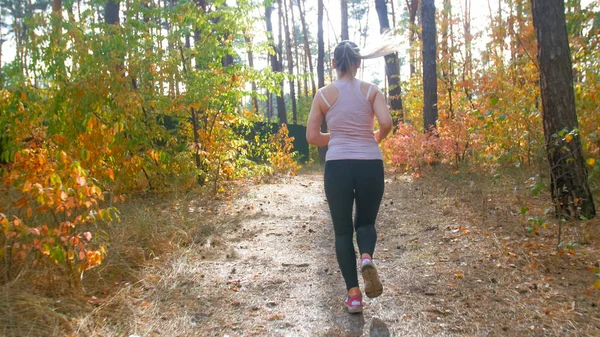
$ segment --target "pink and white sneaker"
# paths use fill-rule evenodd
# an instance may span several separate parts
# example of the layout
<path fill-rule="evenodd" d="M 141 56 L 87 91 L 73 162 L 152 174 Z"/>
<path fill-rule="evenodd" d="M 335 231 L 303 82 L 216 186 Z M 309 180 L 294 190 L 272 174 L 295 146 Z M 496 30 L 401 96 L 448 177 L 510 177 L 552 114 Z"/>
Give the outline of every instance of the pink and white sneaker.
<path fill-rule="evenodd" d="M 359 295 L 355 295 L 351 296 L 347 295 L 345 300 L 344 303 L 349 313 L 362 313 L 363 311 L 362 297 Z"/>
<path fill-rule="evenodd" d="M 361 269 L 365 285 L 365 293 L 369 298 L 373 298 L 377 297 L 381 295 L 383 291 L 383 287 L 378 275 L 376 268 L 371 259 L 366 258 L 361 261 Z"/>

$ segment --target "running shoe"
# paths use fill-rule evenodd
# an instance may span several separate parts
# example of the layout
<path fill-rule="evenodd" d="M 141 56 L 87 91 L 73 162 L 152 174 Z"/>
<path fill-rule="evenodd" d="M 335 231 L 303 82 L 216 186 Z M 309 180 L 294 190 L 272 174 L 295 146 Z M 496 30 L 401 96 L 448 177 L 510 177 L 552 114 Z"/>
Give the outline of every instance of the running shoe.
<path fill-rule="evenodd" d="M 365 284 L 365 293 L 369 298 L 373 298 L 377 297 L 381 295 L 383 291 L 383 287 L 378 275 L 376 268 L 371 259 L 363 259 L 361 265 L 361 270 Z"/>
<path fill-rule="evenodd" d="M 347 295 L 345 301 L 344 299 L 344 303 L 349 313 L 362 313 L 363 311 L 362 299 L 360 295 L 355 295 L 351 296 Z"/>

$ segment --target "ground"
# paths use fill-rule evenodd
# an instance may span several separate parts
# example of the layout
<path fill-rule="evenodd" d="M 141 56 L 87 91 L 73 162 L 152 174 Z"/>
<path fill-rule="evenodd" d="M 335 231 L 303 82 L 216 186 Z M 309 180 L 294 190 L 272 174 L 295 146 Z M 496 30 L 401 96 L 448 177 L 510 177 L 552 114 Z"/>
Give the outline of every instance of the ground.
<path fill-rule="evenodd" d="M 388 174 L 385 193 L 377 222 L 378 242 L 374 258 L 384 285 L 383 296 L 365 300 L 364 314 L 348 314 L 343 306 L 345 287 L 335 259 L 333 232 L 320 173 L 308 173 L 246 188 L 236 199 L 209 204 L 193 199 L 162 210 L 164 216 L 182 211 L 198 218 L 198 226 L 212 229 L 199 239 L 183 243 L 180 251 L 155 259 L 143 270 L 140 282 L 124 285 L 113 301 L 100 301 L 93 311 L 78 319 L 77 335 L 120 336 L 600 336 L 600 295 L 594 288 L 598 264 L 597 245 L 586 226 L 576 225 L 564 229 L 563 239 L 580 239 L 578 244 L 556 250 L 556 231 L 554 227 L 528 229 L 519 225 L 524 223 L 518 203 L 497 199 L 493 187 L 464 178 L 459 183 L 445 182 Z"/>

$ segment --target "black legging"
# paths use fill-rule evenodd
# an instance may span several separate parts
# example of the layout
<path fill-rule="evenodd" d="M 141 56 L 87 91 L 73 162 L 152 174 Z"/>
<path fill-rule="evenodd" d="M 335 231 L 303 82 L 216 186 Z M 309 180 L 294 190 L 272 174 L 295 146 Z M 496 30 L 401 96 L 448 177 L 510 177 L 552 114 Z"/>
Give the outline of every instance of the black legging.
<path fill-rule="evenodd" d="M 353 234 L 356 229 L 358 247 L 361 255 L 367 253 L 373 256 L 377 237 L 375 226 L 375 222 L 384 191 L 384 175 L 383 162 L 379 160 L 333 160 L 326 162 L 324 177 L 325 190 L 334 226 L 336 254 L 339 266 L 348 289 L 358 286 L 356 258 L 353 242 Z M 353 227 L 352 214 L 354 201 L 356 201 L 356 212 Z"/>

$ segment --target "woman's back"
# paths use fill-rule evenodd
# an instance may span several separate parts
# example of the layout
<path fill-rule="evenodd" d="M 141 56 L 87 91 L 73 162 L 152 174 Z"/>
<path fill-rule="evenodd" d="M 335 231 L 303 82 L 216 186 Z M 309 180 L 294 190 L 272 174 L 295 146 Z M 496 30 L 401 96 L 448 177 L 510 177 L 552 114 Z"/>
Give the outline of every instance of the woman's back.
<path fill-rule="evenodd" d="M 330 89 L 329 94 L 320 92 L 329 108 L 325 116 L 331 137 L 326 160 L 341 160 L 346 159 L 367 160 L 382 159 L 381 153 L 373 133 L 374 121 L 373 105 L 368 98 L 374 93 L 372 85 L 353 78 L 351 81 L 337 80 L 331 84 L 337 89 L 337 94 Z M 362 89 L 366 89 L 366 93 Z"/>

